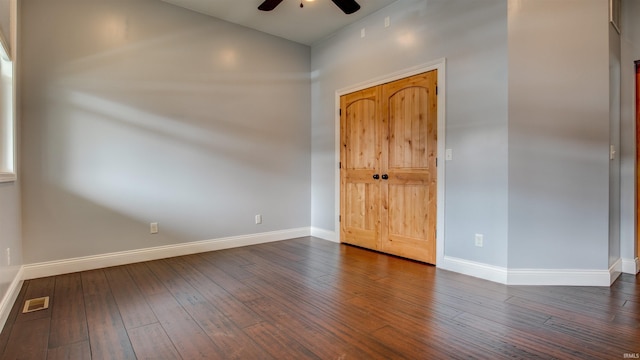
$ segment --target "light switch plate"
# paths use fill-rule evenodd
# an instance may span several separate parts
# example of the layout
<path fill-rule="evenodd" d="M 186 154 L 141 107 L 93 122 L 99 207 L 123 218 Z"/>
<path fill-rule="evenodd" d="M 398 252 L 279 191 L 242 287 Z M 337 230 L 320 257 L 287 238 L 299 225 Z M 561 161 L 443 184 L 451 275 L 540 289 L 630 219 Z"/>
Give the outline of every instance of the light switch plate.
<path fill-rule="evenodd" d="M 615 158 L 616 152 L 615 145 L 610 145 L 610 160 L 614 160 Z"/>

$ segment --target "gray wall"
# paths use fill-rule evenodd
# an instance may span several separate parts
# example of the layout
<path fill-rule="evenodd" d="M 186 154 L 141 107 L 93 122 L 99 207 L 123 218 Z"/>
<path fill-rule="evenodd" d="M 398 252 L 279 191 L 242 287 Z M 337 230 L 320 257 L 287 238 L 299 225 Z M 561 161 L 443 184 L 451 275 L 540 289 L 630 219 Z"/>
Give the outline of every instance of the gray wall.
<path fill-rule="evenodd" d="M 610 143 L 614 148 L 616 152 L 613 159 L 610 162 L 609 172 L 610 176 L 609 182 L 610 186 L 609 199 L 609 267 L 613 266 L 615 262 L 621 260 L 620 227 L 620 197 L 621 193 L 620 144 L 620 140 L 621 84 L 621 39 L 620 35 L 614 26 L 610 24 L 609 29 L 609 99 Z"/>
<path fill-rule="evenodd" d="M 20 215 L 20 188 L 18 183 L 13 182 L 11 183 L 0 183 L 0 268 L 0 299 L 5 295 L 11 283 L 19 271 L 19 267 L 23 264 L 22 253 Z M 6 249 L 10 249 L 11 259 L 9 265 L 6 253 Z"/>
<path fill-rule="evenodd" d="M 339 89 L 444 57 L 447 59 L 446 130 L 446 146 L 453 150 L 453 160 L 446 163 L 445 255 L 506 267 L 507 234 L 507 2 L 503 0 L 400 0 L 312 47 L 312 182 L 312 226 L 333 232 L 336 223 L 334 175 L 335 171 L 335 92 Z M 484 233 L 484 248 L 474 247 L 474 233 Z M 385 16 L 390 16 L 391 27 L 384 28 Z M 366 28 L 366 38 L 360 38 L 360 28 Z"/>
<path fill-rule="evenodd" d="M 5 295 L 11 283 L 14 279 L 22 263 L 22 256 L 20 206 L 20 189 L 19 182 L 13 182 L 9 183 L 0 183 L 0 291 L 0 299 Z M 6 40 L 10 41 L 8 20 L 9 12 L 9 2 L 4 0 L 0 0 L 0 27 Z M 9 266 L 6 254 L 6 248 L 10 248 L 11 258 L 11 263 Z"/>
<path fill-rule="evenodd" d="M 609 142 L 616 142 L 615 99 L 609 99 L 610 73 L 615 73 L 615 50 L 606 27 L 607 2 L 599 0 L 475 0 L 401 0 L 309 48 L 153 1 L 23 0 L 24 111 L 22 139 L 24 243 L 27 263 L 310 225 L 330 231 L 335 230 L 335 138 L 334 95 L 339 89 L 443 57 L 447 57 L 446 147 L 453 149 L 453 160 L 446 163 L 446 255 L 509 268 L 545 268 L 606 269 L 618 254 L 631 259 L 635 251 L 634 159 L 635 153 L 632 61 L 640 58 L 640 27 L 633 21 L 640 12 L 640 5 L 633 0 L 623 1 L 620 167 L 621 214 L 619 251 L 615 225 L 616 163 L 608 161 Z M 0 196 L 14 200 L 0 202 L 3 222 L 19 223 L 16 186 L 0 186 Z M 473 233 L 484 233 L 486 246 L 477 249 L 473 244 Z M 148 235 L 148 222 L 160 221 L 161 234 Z M 8 244 L 19 244 L 19 227 L 15 226 Z M 254 226 L 253 215 L 263 213 L 266 224 Z M 390 16 L 391 26 L 384 29 L 384 16 Z M 364 26 L 367 37 L 359 37 Z"/>
<path fill-rule="evenodd" d="M 600 0 L 523 0 L 510 2 L 509 23 L 509 268 L 560 269 L 607 269 L 609 250 L 609 143 L 610 139 L 609 76 L 609 55 L 608 2 Z"/>
<path fill-rule="evenodd" d="M 6 40 L 10 41 L 10 0 L 0 0 L 0 30 L 3 34 Z"/>
<path fill-rule="evenodd" d="M 636 255 L 636 171 L 635 167 L 636 151 L 635 66 L 633 61 L 640 60 L 640 24 L 637 20 L 640 16 L 640 2 L 636 0 L 623 0 L 622 7 L 621 76 L 621 190 L 621 254 L 623 259 L 634 259 Z"/>
<path fill-rule="evenodd" d="M 24 246 L 26 262 L 37 262 L 254 233 L 310 226 L 310 48 L 153 0 L 21 0 L 23 95 L 22 141 Z M 149 235 L 149 225 L 153 220 L 160 223 L 160 235 Z M 264 224 L 254 225 L 255 214 L 263 214 Z"/>
<path fill-rule="evenodd" d="M 609 161 L 609 144 L 615 144 L 619 155 L 626 156 L 621 148 L 617 82 L 621 53 L 618 34 L 608 27 L 608 2 L 599 0 L 464 1 L 401 0 L 312 47 L 313 143 L 312 226 L 334 230 L 334 96 L 336 90 L 441 57 L 447 57 L 447 104 L 446 147 L 453 149 L 454 160 L 446 163 L 446 210 L 445 255 L 510 268 L 555 269 L 606 269 L 619 259 L 624 246 L 619 238 L 625 224 L 619 224 L 621 182 L 620 159 Z M 485 247 L 480 249 L 473 245 L 473 233 L 485 234 Z M 385 16 L 390 16 L 392 26 L 386 30 L 382 25 Z M 366 28 L 367 36 L 360 39 L 360 28 Z"/>

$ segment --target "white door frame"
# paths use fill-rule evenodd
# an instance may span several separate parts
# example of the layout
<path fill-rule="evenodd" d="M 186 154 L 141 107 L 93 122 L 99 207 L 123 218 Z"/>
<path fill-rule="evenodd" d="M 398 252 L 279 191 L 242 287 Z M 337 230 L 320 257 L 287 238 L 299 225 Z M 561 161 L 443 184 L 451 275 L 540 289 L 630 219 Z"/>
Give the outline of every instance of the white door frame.
<path fill-rule="evenodd" d="M 444 156 L 445 152 L 446 98 L 446 59 L 442 58 L 433 61 L 379 77 L 374 79 L 337 90 L 335 94 L 335 171 L 334 179 L 335 185 L 335 208 L 334 212 L 336 241 L 340 241 L 340 224 L 339 220 L 340 210 L 340 169 L 338 165 L 340 161 L 341 142 L 340 133 L 340 97 L 350 93 L 408 77 L 433 70 L 438 70 L 438 75 L 437 134 L 438 138 L 437 153 L 438 162 L 437 175 L 437 207 L 436 264 L 442 264 L 444 258 L 445 220 L 444 212 L 445 208 L 445 165 Z"/>

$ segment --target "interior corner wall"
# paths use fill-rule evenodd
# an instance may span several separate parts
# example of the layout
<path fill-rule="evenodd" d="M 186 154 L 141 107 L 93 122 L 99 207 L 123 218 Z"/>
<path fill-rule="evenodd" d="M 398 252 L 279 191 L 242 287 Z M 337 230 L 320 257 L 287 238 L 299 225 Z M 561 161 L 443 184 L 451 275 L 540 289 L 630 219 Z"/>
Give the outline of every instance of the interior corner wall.
<path fill-rule="evenodd" d="M 11 0 L 0 0 L 0 28 L 5 38 L 9 42 L 10 40 L 10 13 L 11 15 L 10 6 Z"/>
<path fill-rule="evenodd" d="M 0 255 L 0 293 L 1 300 L 6 294 L 19 271 L 22 261 L 21 217 L 20 192 L 20 184 L 18 180 L 14 182 L 0 183 Z M 8 17 L 10 6 L 9 1 L 3 1 L 0 1 L 0 13 L 4 21 L 5 13 L 7 17 L 7 23 L 1 23 L 1 30 L 6 40 L 10 42 L 10 34 L 8 24 Z M 7 249 L 9 249 L 9 256 L 7 256 Z"/>
<path fill-rule="evenodd" d="M 336 145 L 335 140 L 335 97 L 338 90 L 442 58 L 446 58 L 446 139 L 441 139 L 453 153 L 453 160 L 445 163 L 445 229 L 441 229 L 445 234 L 445 256 L 459 258 L 502 267 L 506 266 L 507 228 L 507 2 L 503 0 L 400 0 L 314 45 L 312 52 L 312 226 L 334 232 L 337 221 L 335 194 Z M 476 232 L 484 235 L 484 248 L 473 246 Z M 390 27 L 384 28 L 385 17 L 389 17 Z M 362 28 L 366 36 L 361 37 Z"/>
<path fill-rule="evenodd" d="M 305 227 L 310 226 L 310 48 L 305 46 L 154 0 L 21 0 L 22 130 L 21 140 L 23 225 L 25 259 L 27 263 L 47 261 Z M 149 233 L 149 222 L 158 222 L 160 231 L 156 236 Z M 264 223 L 255 225 L 254 216 L 261 213 Z"/>
<path fill-rule="evenodd" d="M 609 267 L 614 266 L 616 262 L 621 261 L 620 224 L 621 183 L 620 154 L 620 136 L 621 90 L 621 38 L 618 30 L 609 22 L 609 106 L 610 134 L 609 144 L 613 147 L 614 152 L 610 162 L 609 195 Z"/>
<path fill-rule="evenodd" d="M 622 0 L 621 21 L 621 135 L 620 144 L 621 166 L 621 222 L 620 226 L 621 246 L 621 254 L 622 258 L 630 261 L 636 258 L 637 254 L 636 249 L 637 245 L 636 182 L 636 119 L 635 61 L 640 60 L 640 24 L 637 20 L 640 16 L 640 3 L 636 0 Z"/>
<path fill-rule="evenodd" d="M 0 256 L 0 300 L 4 297 L 19 271 L 22 264 L 21 220 L 20 213 L 20 186 L 16 181 L 9 183 L 0 183 L 0 230 L 0 247 L 2 256 Z M 11 253 L 7 256 L 7 249 Z M 10 255 L 10 263 L 8 258 Z"/>
<path fill-rule="evenodd" d="M 610 169 L 609 150 L 610 134 L 608 1 L 596 0 L 511 0 L 509 4 L 508 57 L 509 61 L 509 177 L 509 246 L 508 251 L 509 269 L 608 269 L 609 239 L 609 184 Z"/>

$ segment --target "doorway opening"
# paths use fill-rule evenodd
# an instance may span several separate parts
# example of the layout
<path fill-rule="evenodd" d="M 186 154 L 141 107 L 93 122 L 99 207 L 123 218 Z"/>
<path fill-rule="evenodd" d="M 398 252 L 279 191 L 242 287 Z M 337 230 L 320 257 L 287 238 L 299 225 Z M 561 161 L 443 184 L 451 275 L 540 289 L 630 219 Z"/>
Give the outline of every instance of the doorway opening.
<path fill-rule="evenodd" d="M 437 168 L 437 69 L 427 72 L 369 88 L 341 96 L 341 202 L 341 223 L 340 240 L 343 242 L 432 264 L 436 264 Z"/>
<path fill-rule="evenodd" d="M 445 108 L 446 84 L 445 80 L 446 62 L 443 58 L 434 61 L 385 75 L 357 84 L 337 90 L 335 94 L 335 136 L 335 171 L 334 175 L 335 187 L 335 232 L 336 240 L 340 242 L 341 224 L 341 198 L 341 158 L 341 129 L 340 100 L 341 96 L 360 91 L 376 86 L 435 70 L 437 70 L 438 93 L 437 100 L 437 138 L 442 140 L 437 142 L 437 153 L 440 160 L 444 160 L 445 146 Z M 444 218 L 445 189 L 444 185 L 445 163 L 440 161 L 437 168 L 436 224 L 437 232 L 435 236 L 436 240 L 436 264 L 444 264 L 444 237 L 445 233 Z M 382 173 L 379 178 L 382 179 Z"/>

